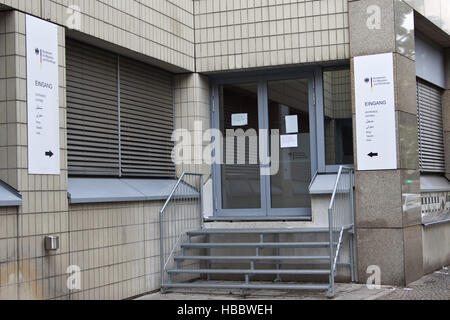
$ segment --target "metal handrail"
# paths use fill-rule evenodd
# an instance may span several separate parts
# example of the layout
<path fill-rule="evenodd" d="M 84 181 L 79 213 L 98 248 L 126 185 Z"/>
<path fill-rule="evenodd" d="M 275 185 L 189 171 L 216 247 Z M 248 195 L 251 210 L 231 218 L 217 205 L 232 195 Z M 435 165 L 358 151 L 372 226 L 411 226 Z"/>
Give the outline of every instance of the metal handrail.
<path fill-rule="evenodd" d="M 330 282 L 329 295 L 333 297 L 334 293 L 335 279 L 339 257 L 341 250 L 345 231 L 350 229 L 354 232 L 354 205 L 353 184 L 354 186 L 353 178 L 354 168 L 342 166 L 340 166 L 333 191 L 328 211 L 330 247 Z M 348 191 L 348 199 L 345 198 L 344 201 L 347 202 L 348 207 L 344 209 L 344 214 L 349 216 L 342 216 L 342 212 L 338 212 L 336 209 L 337 203 L 337 194 L 346 194 Z M 355 280 L 354 265 L 354 255 L 353 234 L 350 237 L 350 261 L 352 272 L 352 280 Z M 343 182 L 344 171 L 348 171 L 348 188 L 347 192 L 339 189 L 340 186 Z M 335 234 L 339 233 L 339 237 L 335 240 Z M 344 219 L 349 217 L 349 221 Z M 340 213 L 340 216 L 335 216 Z"/>
<path fill-rule="evenodd" d="M 340 166 L 339 169 L 338 174 L 334 187 L 330 204 L 329 209 L 332 209 L 334 204 L 340 180 L 341 180 L 342 173 L 345 169 L 346 170 L 353 172 L 354 168 L 345 166 Z"/>
<path fill-rule="evenodd" d="M 171 257 L 173 257 L 182 237 L 185 232 L 185 226 L 181 227 L 183 228 L 179 234 L 177 240 L 170 253 L 167 259 L 165 259 L 164 240 L 165 239 L 164 230 L 163 218 L 169 206 L 176 198 L 176 193 L 177 191 L 183 183 L 185 178 L 189 176 L 199 177 L 199 182 L 198 189 L 199 194 L 198 199 L 200 207 L 199 217 L 200 221 L 200 226 L 203 230 L 203 175 L 196 173 L 191 173 L 183 172 L 176 182 L 163 206 L 159 212 L 160 244 L 160 263 L 161 285 L 165 284 L 164 283 L 164 275 Z M 186 199 L 190 199 L 187 196 Z"/>
<path fill-rule="evenodd" d="M 163 215 L 167 207 L 171 200 L 172 200 L 173 196 L 184 178 L 185 175 L 187 175 L 183 172 L 179 179 L 177 181 L 171 192 L 168 197 L 168 198 L 160 211 L 160 215 Z"/>

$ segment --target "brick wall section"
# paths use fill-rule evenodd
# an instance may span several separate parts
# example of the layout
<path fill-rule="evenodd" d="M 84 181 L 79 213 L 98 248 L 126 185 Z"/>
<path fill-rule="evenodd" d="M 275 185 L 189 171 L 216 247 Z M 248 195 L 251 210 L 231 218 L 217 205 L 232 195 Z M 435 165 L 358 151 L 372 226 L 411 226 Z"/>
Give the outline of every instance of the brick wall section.
<path fill-rule="evenodd" d="M 78 1 L 56 0 L 29 1 L 15 0 L 0 0 L 0 5 L 2 4 L 53 22 L 63 26 L 69 26 L 71 21 L 70 16 L 71 12 L 67 7 L 73 4 L 78 5 L 81 13 L 81 27 L 80 32 L 119 46 L 130 49 L 131 51 L 163 61 L 185 70 L 194 71 L 194 50 L 193 5 L 191 0 L 163 0 L 159 1 L 145 0 L 110 1 Z"/>
<path fill-rule="evenodd" d="M 195 24 L 197 68 L 197 72 L 204 72 L 274 66 L 336 60 L 349 59 L 348 13 L 347 0 L 322 0 L 318 1 L 296 0 L 279 1 L 273 0 L 256 0 L 252 1 L 242 0 L 231 1 L 211 0 L 194 0 L 195 6 Z"/>

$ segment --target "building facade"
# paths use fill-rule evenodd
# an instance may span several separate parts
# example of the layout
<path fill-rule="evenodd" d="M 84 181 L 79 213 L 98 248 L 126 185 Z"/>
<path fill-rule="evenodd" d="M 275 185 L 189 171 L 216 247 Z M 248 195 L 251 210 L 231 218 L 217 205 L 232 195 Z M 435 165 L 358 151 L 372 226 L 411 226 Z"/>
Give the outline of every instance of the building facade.
<path fill-rule="evenodd" d="M 328 207 L 340 166 L 354 167 L 356 267 L 360 283 L 366 283 L 371 265 L 380 267 L 382 284 L 406 285 L 450 263 L 450 5 L 444 0 L 283 0 L 258 0 L 62 1 L 56 0 L 30 1 L 0 0 L 0 299 L 126 299 L 160 289 L 160 212 L 178 177 L 184 172 L 200 174 L 201 205 L 205 228 L 255 229 L 260 228 L 328 228 Z M 60 159 L 58 174 L 37 173 L 30 167 L 44 160 L 34 159 L 30 151 L 30 74 L 32 21 L 56 27 L 58 112 L 59 141 L 56 153 Z M 381 141 L 380 149 L 366 152 L 361 141 L 359 91 L 360 85 L 385 85 L 384 80 L 367 74 L 367 83 L 354 82 L 369 63 L 361 64 L 361 57 L 377 57 L 387 54 L 392 64 L 378 66 L 392 72 L 392 139 Z M 247 148 L 243 163 L 235 153 L 234 140 L 260 138 L 260 130 L 279 130 L 281 137 L 269 147 L 271 157 L 278 151 L 278 171 L 262 175 L 258 146 Z M 223 150 L 224 162 L 208 162 L 205 156 L 218 129 L 225 137 L 216 152 Z M 394 164 L 365 167 L 365 158 L 384 158 L 383 149 L 390 144 L 395 152 Z M 174 131 L 193 137 L 182 145 L 191 147 L 193 153 L 177 152 Z M 184 199 L 184 220 L 194 220 L 199 205 Z M 167 222 L 171 237 L 180 232 L 179 216 Z M 48 250 L 45 242 L 50 235 L 59 238 L 58 250 Z M 70 287 L 75 268 L 79 267 L 81 287 Z M 49 58 L 44 51 L 44 66 Z"/>

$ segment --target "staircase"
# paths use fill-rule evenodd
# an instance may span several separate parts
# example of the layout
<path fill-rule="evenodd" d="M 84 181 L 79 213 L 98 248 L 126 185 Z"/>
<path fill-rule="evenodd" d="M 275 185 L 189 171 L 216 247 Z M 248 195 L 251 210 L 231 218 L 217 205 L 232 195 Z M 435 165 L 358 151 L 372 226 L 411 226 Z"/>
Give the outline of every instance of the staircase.
<path fill-rule="evenodd" d="M 329 297 L 334 295 L 335 278 L 338 270 L 346 270 L 352 281 L 356 281 L 354 262 L 353 185 L 353 170 L 341 167 L 338 176 L 328 212 L 329 224 L 328 228 L 282 229 L 212 229 L 203 227 L 203 219 L 194 219 L 196 215 L 183 214 L 179 215 L 179 202 L 187 199 L 196 201 L 195 192 L 202 183 L 187 182 L 185 173 L 173 191 L 184 189 L 181 193 L 173 192 L 160 213 L 161 229 L 161 286 L 163 292 L 174 288 L 237 289 L 308 290 L 328 291 Z M 191 217 L 182 223 L 171 224 L 169 220 L 170 204 L 172 204 L 172 216 Z M 201 207 L 201 190 L 200 195 L 195 203 Z M 191 225 L 187 232 L 184 225 Z"/>
<path fill-rule="evenodd" d="M 318 290 L 323 291 L 330 290 L 331 260 L 330 253 L 330 243 L 322 240 L 329 237 L 329 229 L 206 229 L 188 232 L 185 242 L 181 245 L 179 255 L 174 256 L 173 268 L 167 270 L 167 282 L 163 284 L 163 291 L 172 288 L 205 288 L 228 289 L 270 289 L 293 290 Z M 199 282 L 178 282 L 174 280 L 180 275 L 194 275 L 199 279 L 208 280 Z M 294 281 L 303 279 L 302 283 L 284 282 L 285 276 Z M 351 263 L 342 263 L 341 266 L 348 267 L 353 272 Z M 248 239 L 253 237 L 254 241 L 242 242 L 238 239 Z M 338 243 L 333 243 L 333 249 L 338 248 Z M 217 281 L 231 279 L 235 281 Z M 306 283 L 308 279 L 314 280 Z M 253 281 L 256 276 L 258 280 Z M 188 266 L 183 265 L 188 262 Z M 212 280 L 213 275 L 216 280 Z"/>

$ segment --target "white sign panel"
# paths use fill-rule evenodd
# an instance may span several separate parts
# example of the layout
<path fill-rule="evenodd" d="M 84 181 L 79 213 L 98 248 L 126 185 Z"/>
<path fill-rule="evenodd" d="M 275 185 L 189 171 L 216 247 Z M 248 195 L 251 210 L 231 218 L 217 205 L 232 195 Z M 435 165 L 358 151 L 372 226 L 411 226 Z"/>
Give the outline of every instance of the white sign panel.
<path fill-rule="evenodd" d="M 232 117 L 232 126 L 247 126 L 248 124 L 248 114 L 233 114 Z"/>
<path fill-rule="evenodd" d="M 28 127 L 28 168 L 29 174 L 55 175 L 60 174 L 60 152 L 59 129 L 59 85 L 58 62 L 58 33 L 57 26 L 53 24 L 27 15 L 26 21 L 27 69 L 27 91 Z"/>
<path fill-rule="evenodd" d="M 358 170 L 362 171 L 371 170 L 386 170 L 397 169 L 396 127 L 393 62 L 393 53 L 356 57 L 354 61 L 355 79 L 356 125 Z"/>

